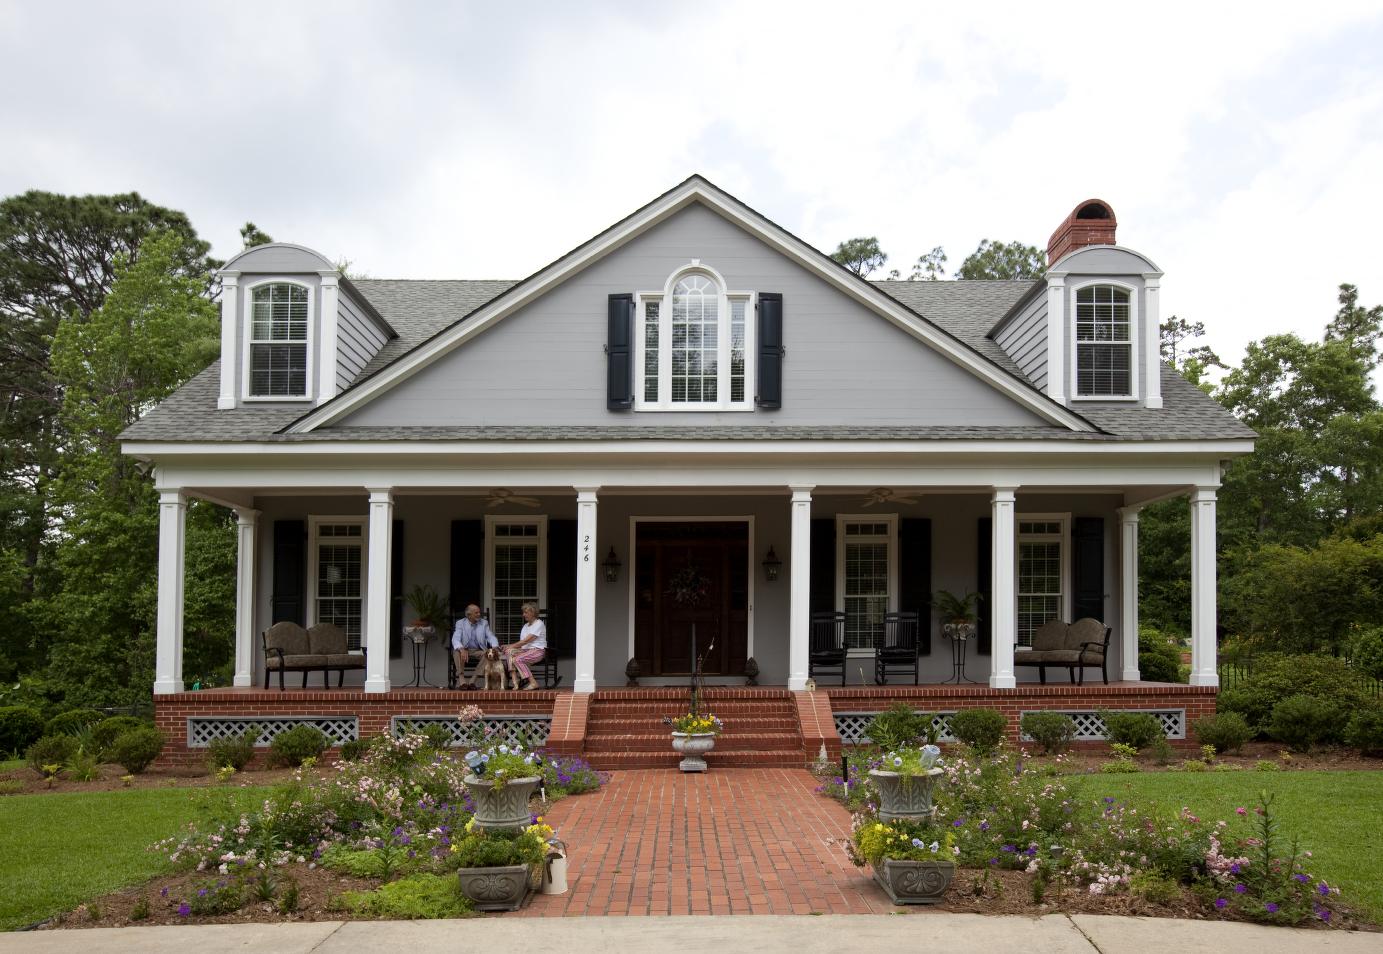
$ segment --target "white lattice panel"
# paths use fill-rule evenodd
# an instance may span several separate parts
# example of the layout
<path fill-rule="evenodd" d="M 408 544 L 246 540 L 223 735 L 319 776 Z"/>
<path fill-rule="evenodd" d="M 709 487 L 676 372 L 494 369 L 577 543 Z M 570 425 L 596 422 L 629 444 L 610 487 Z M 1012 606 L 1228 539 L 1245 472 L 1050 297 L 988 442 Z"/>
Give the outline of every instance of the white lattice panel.
<path fill-rule="evenodd" d="M 214 740 L 241 736 L 250 725 L 259 726 L 260 732 L 255 742 L 255 747 L 268 747 L 277 734 L 300 725 L 308 725 L 318 728 L 326 735 L 330 746 L 337 746 L 359 738 L 359 722 L 357 716 L 329 716 L 323 717 L 271 716 L 249 717 L 215 716 L 211 717 L 189 717 L 187 721 L 187 745 L 194 748 L 206 747 Z"/>
<path fill-rule="evenodd" d="M 1074 741 L 1101 741 L 1107 738 L 1106 727 L 1098 712 L 1090 711 L 1068 711 L 1063 710 L 1062 714 L 1069 716 L 1075 724 Z M 1153 715 L 1160 723 L 1166 738 L 1173 740 L 1186 739 L 1185 710 L 1119 710 Z M 1024 741 L 1031 741 L 1029 737 L 1024 735 Z"/>
<path fill-rule="evenodd" d="M 867 744 L 871 742 L 867 732 L 868 725 L 879 712 L 836 712 L 834 716 L 836 728 L 843 745 L 856 745 Z M 950 719 L 954 712 L 933 713 L 932 725 L 940 730 L 939 740 L 945 742 L 957 741 L 950 731 Z"/>
<path fill-rule="evenodd" d="M 504 716 L 482 719 L 485 729 L 493 741 L 511 744 L 519 744 L 531 749 L 540 747 L 545 744 L 551 728 L 551 718 L 547 716 Z M 396 738 L 410 731 L 417 732 L 429 726 L 441 725 L 451 733 L 453 747 L 463 744 L 463 724 L 453 716 L 433 715 L 417 715 L 413 716 L 396 716 L 391 719 L 391 734 Z"/>

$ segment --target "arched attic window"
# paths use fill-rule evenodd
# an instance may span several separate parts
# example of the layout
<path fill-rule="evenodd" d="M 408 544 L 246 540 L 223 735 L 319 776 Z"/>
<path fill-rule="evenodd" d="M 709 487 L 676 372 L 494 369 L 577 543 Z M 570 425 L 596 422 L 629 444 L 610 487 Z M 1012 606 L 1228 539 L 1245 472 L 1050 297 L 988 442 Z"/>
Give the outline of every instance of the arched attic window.
<path fill-rule="evenodd" d="M 305 286 L 289 282 L 269 282 L 254 287 L 251 293 L 249 339 L 248 394 L 253 397 L 306 397 L 308 392 L 309 291 Z"/>
<path fill-rule="evenodd" d="M 636 393 L 641 397 L 638 407 L 645 410 L 748 409 L 751 390 L 748 376 L 749 324 L 753 297 L 750 293 L 728 292 L 718 275 L 703 266 L 673 274 L 664 293 L 639 293 L 639 325 Z"/>

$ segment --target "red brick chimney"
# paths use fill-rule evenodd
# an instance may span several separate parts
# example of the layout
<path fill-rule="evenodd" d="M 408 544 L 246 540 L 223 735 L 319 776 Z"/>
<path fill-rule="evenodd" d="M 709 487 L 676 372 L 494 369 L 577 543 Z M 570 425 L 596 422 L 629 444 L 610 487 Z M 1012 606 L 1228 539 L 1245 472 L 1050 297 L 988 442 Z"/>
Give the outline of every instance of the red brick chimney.
<path fill-rule="evenodd" d="M 1098 199 L 1089 199 L 1079 204 L 1059 226 L 1050 237 L 1047 250 L 1049 267 L 1062 257 L 1075 249 L 1095 245 L 1114 245 L 1117 223 L 1113 209 L 1105 202 Z"/>

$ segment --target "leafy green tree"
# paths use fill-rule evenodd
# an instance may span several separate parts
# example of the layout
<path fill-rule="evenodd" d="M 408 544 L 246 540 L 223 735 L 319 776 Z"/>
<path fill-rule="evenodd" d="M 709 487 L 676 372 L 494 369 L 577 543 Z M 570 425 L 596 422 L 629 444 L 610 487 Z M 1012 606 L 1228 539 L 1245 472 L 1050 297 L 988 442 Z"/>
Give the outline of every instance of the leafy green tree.
<path fill-rule="evenodd" d="M 883 266 L 889 256 L 881 250 L 877 237 L 857 237 L 840 243 L 830 257 L 861 277 L 866 277 L 872 272 Z"/>
<path fill-rule="evenodd" d="M 983 239 L 975 251 L 964 260 L 956 273 L 956 277 L 962 280 L 996 279 L 1011 280 L 1034 279 L 1044 277 L 1046 269 L 1045 255 L 1039 248 L 1016 241 L 1007 244 Z"/>
<path fill-rule="evenodd" d="M 43 596 L 40 606 L 50 638 L 50 681 L 63 687 L 68 703 L 95 704 L 132 701 L 145 695 L 152 675 L 153 627 L 156 606 L 157 498 L 152 484 L 133 459 L 120 454 L 119 435 L 138 416 L 208 364 L 217 351 L 218 323 L 214 306 L 205 298 L 206 275 L 187 274 L 178 263 L 182 237 L 166 230 L 152 235 L 140 246 L 138 258 L 116 257 L 114 285 L 102 305 L 85 321 L 70 319 L 59 324 L 53 345 L 52 371 L 63 394 L 61 424 L 67 440 L 64 463 L 52 495 L 63 521 L 52 559 L 62 587 Z"/>
<path fill-rule="evenodd" d="M 273 243 L 273 238 L 261 230 L 252 222 L 247 221 L 240 230 L 243 250 L 262 245 Z"/>

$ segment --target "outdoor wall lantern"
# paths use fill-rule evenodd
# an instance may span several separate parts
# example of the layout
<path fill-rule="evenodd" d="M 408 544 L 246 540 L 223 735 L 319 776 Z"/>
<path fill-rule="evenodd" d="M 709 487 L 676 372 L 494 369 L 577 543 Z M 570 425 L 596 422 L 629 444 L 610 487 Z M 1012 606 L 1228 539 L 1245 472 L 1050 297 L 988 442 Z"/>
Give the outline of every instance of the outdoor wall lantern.
<path fill-rule="evenodd" d="M 606 583 L 613 583 L 617 582 L 620 569 L 622 565 L 617 556 L 613 546 L 611 546 L 608 554 L 602 563 Z"/>
<path fill-rule="evenodd" d="M 773 546 L 771 545 L 762 563 L 767 582 L 773 582 L 777 581 L 782 565 L 782 561 L 777 557 Z"/>

